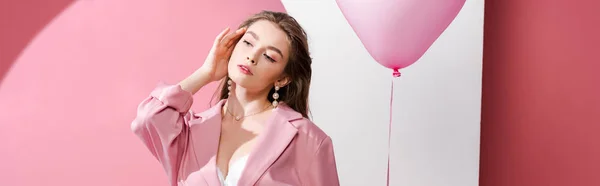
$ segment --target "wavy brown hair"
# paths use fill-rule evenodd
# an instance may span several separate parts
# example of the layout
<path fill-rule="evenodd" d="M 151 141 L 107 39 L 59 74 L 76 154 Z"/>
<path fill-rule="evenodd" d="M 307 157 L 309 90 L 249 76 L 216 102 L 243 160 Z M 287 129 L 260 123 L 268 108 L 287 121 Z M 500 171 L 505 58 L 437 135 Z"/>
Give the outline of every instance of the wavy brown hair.
<path fill-rule="evenodd" d="M 309 90 L 312 71 L 311 67 L 312 59 L 310 56 L 306 32 L 295 19 L 286 13 L 269 11 L 262 11 L 253 15 L 244 21 L 239 26 L 239 28 L 249 27 L 254 23 L 261 20 L 266 20 L 278 25 L 281 30 L 285 32 L 290 42 L 290 48 L 288 62 L 283 73 L 287 75 L 290 80 L 289 84 L 281 88 L 278 92 L 280 96 L 278 101 L 283 102 L 296 111 L 300 113 L 305 117 L 308 118 L 309 109 L 308 102 Z M 228 98 L 228 92 L 226 83 L 229 78 L 227 77 L 220 83 L 219 100 L 226 99 Z M 275 92 L 274 87 L 270 90 L 268 95 L 272 95 Z M 272 102 L 273 98 L 268 96 L 268 100 Z"/>

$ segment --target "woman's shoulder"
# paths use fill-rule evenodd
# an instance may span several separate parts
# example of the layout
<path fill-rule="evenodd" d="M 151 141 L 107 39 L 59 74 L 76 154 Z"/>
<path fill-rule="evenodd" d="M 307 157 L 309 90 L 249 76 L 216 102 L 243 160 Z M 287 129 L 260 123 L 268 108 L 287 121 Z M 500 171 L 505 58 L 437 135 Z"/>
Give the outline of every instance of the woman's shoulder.
<path fill-rule="evenodd" d="M 324 131 L 316 124 L 311 120 L 307 118 L 303 117 L 303 118 L 298 119 L 291 122 L 298 130 L 298 131 L 297 135 L 302 138 L 306 140 L 311 141 L 316 143 L 320 143 L 327 139 L 330 139 L 329 135 Z"/>
<path fill-rule="evenodd" d="M 191 112 L 193 116 L 191 119 L 191 124 L 199 124 L 203 123 L 208 120 L 209 120 L 214 117 L 221 115 L 221 111 L 223 106 L 226 101 L 225 99 L 222 99 L 217 101 L 209 107 L 198 112 Z"/>
<path fill-rule="evenodd" d="M 277 113 L 278 117 L 285 118 L 293 127 L 297 129 L 298 133 L 296 134 L 302 137 L 308 137 L 310 141 L 314 140 L 319 141 L 323 139 L 328 138 L 328 135 L 316 124 L 311 120 L 305 117 L 300 113 L 294 110 L 288 106 L 283 102 L 277 109 Z"/>

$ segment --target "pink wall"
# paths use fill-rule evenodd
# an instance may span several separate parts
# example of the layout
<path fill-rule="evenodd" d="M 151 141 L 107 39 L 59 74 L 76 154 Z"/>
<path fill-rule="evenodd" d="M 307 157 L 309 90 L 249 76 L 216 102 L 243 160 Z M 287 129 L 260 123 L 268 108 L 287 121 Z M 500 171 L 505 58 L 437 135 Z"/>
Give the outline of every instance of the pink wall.
<path fill-rule="evenodd" d="M 166 178 L 161 167 L 129 129 L 137 105 L 161 79 L 174 84 L 200 66 L 215 36 L 227 26 L 235 27 L 244 18 L 263 9 L 285 11 L 279 0 L 236 1 L 230 0 L 217 1 L 103 0 L 59 1 L 21 1 L 2 2 L 0 76 L 3 77 L 0 87 L 0 147 L 4 150 L 0 155 L 0 185 L 20 186 L 41 185 L 166 185 Z M 214 83 L 210 88 L 202 91 L 196 97 L 195 109 L 206 108 L 215 87 Z M 8 10 L 9 17 L 4 17 L 4 10 Z"/>
<path fill-rule="evenodd" d="M 600 72 L 600 11 L 600 1 L 592 0 L 569 1 L 565 0 L 486 0 L 485 18 L 483 85 L 480 186 L 600 186 Z"/>
<path fill-rule="evenodd" d="M 28 0 L 11 1 L 9 0 L 2 0 L 0 3 L 1 10 L 0 23 L 0 47 L 0 83 L 22 50 L 41 29 L 66 7 L 73 1 L 71 0 L 56 0 L 50 1 Z"/>

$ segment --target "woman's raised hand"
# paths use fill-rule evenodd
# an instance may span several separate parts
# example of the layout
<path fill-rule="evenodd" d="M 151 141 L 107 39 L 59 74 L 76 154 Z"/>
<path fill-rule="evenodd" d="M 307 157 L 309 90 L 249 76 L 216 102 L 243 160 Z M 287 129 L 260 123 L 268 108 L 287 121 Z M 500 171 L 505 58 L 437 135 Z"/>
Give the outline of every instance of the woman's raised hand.
<path fill-rule="evenodd" d="M 241 28 L 235 31 L 236 32 L 229 33 L 230 29 L 226 28 L 217 36 L 209 53 L 204 63 L 200 68 L 200 70 L 208 75 L 211 82 L 213 81 L 217 81 L 223 78 L 227 75 L 227 68 L 229 60 L 234 49 L 237 43 L 244 34 L 247 28 Z"/>

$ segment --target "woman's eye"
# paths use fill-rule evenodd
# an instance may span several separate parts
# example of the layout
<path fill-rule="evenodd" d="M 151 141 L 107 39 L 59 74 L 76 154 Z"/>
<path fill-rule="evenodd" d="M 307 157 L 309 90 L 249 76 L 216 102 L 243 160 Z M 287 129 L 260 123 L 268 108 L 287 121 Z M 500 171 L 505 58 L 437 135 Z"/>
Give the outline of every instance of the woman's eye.
<path fill-rule="evenodd" d="M 252 44 L 246 40 L 243 40 L 243 44 L 244 43 L 249 46 L 252 46 Z"/>
<path fill-rule="evenodd" d="M 271 62 L 275 62 L 275 60 L 266 54 L 262 54 L 266 57 L 264 58 L 268 58 L 266 59 L 269 60 Z"/>

